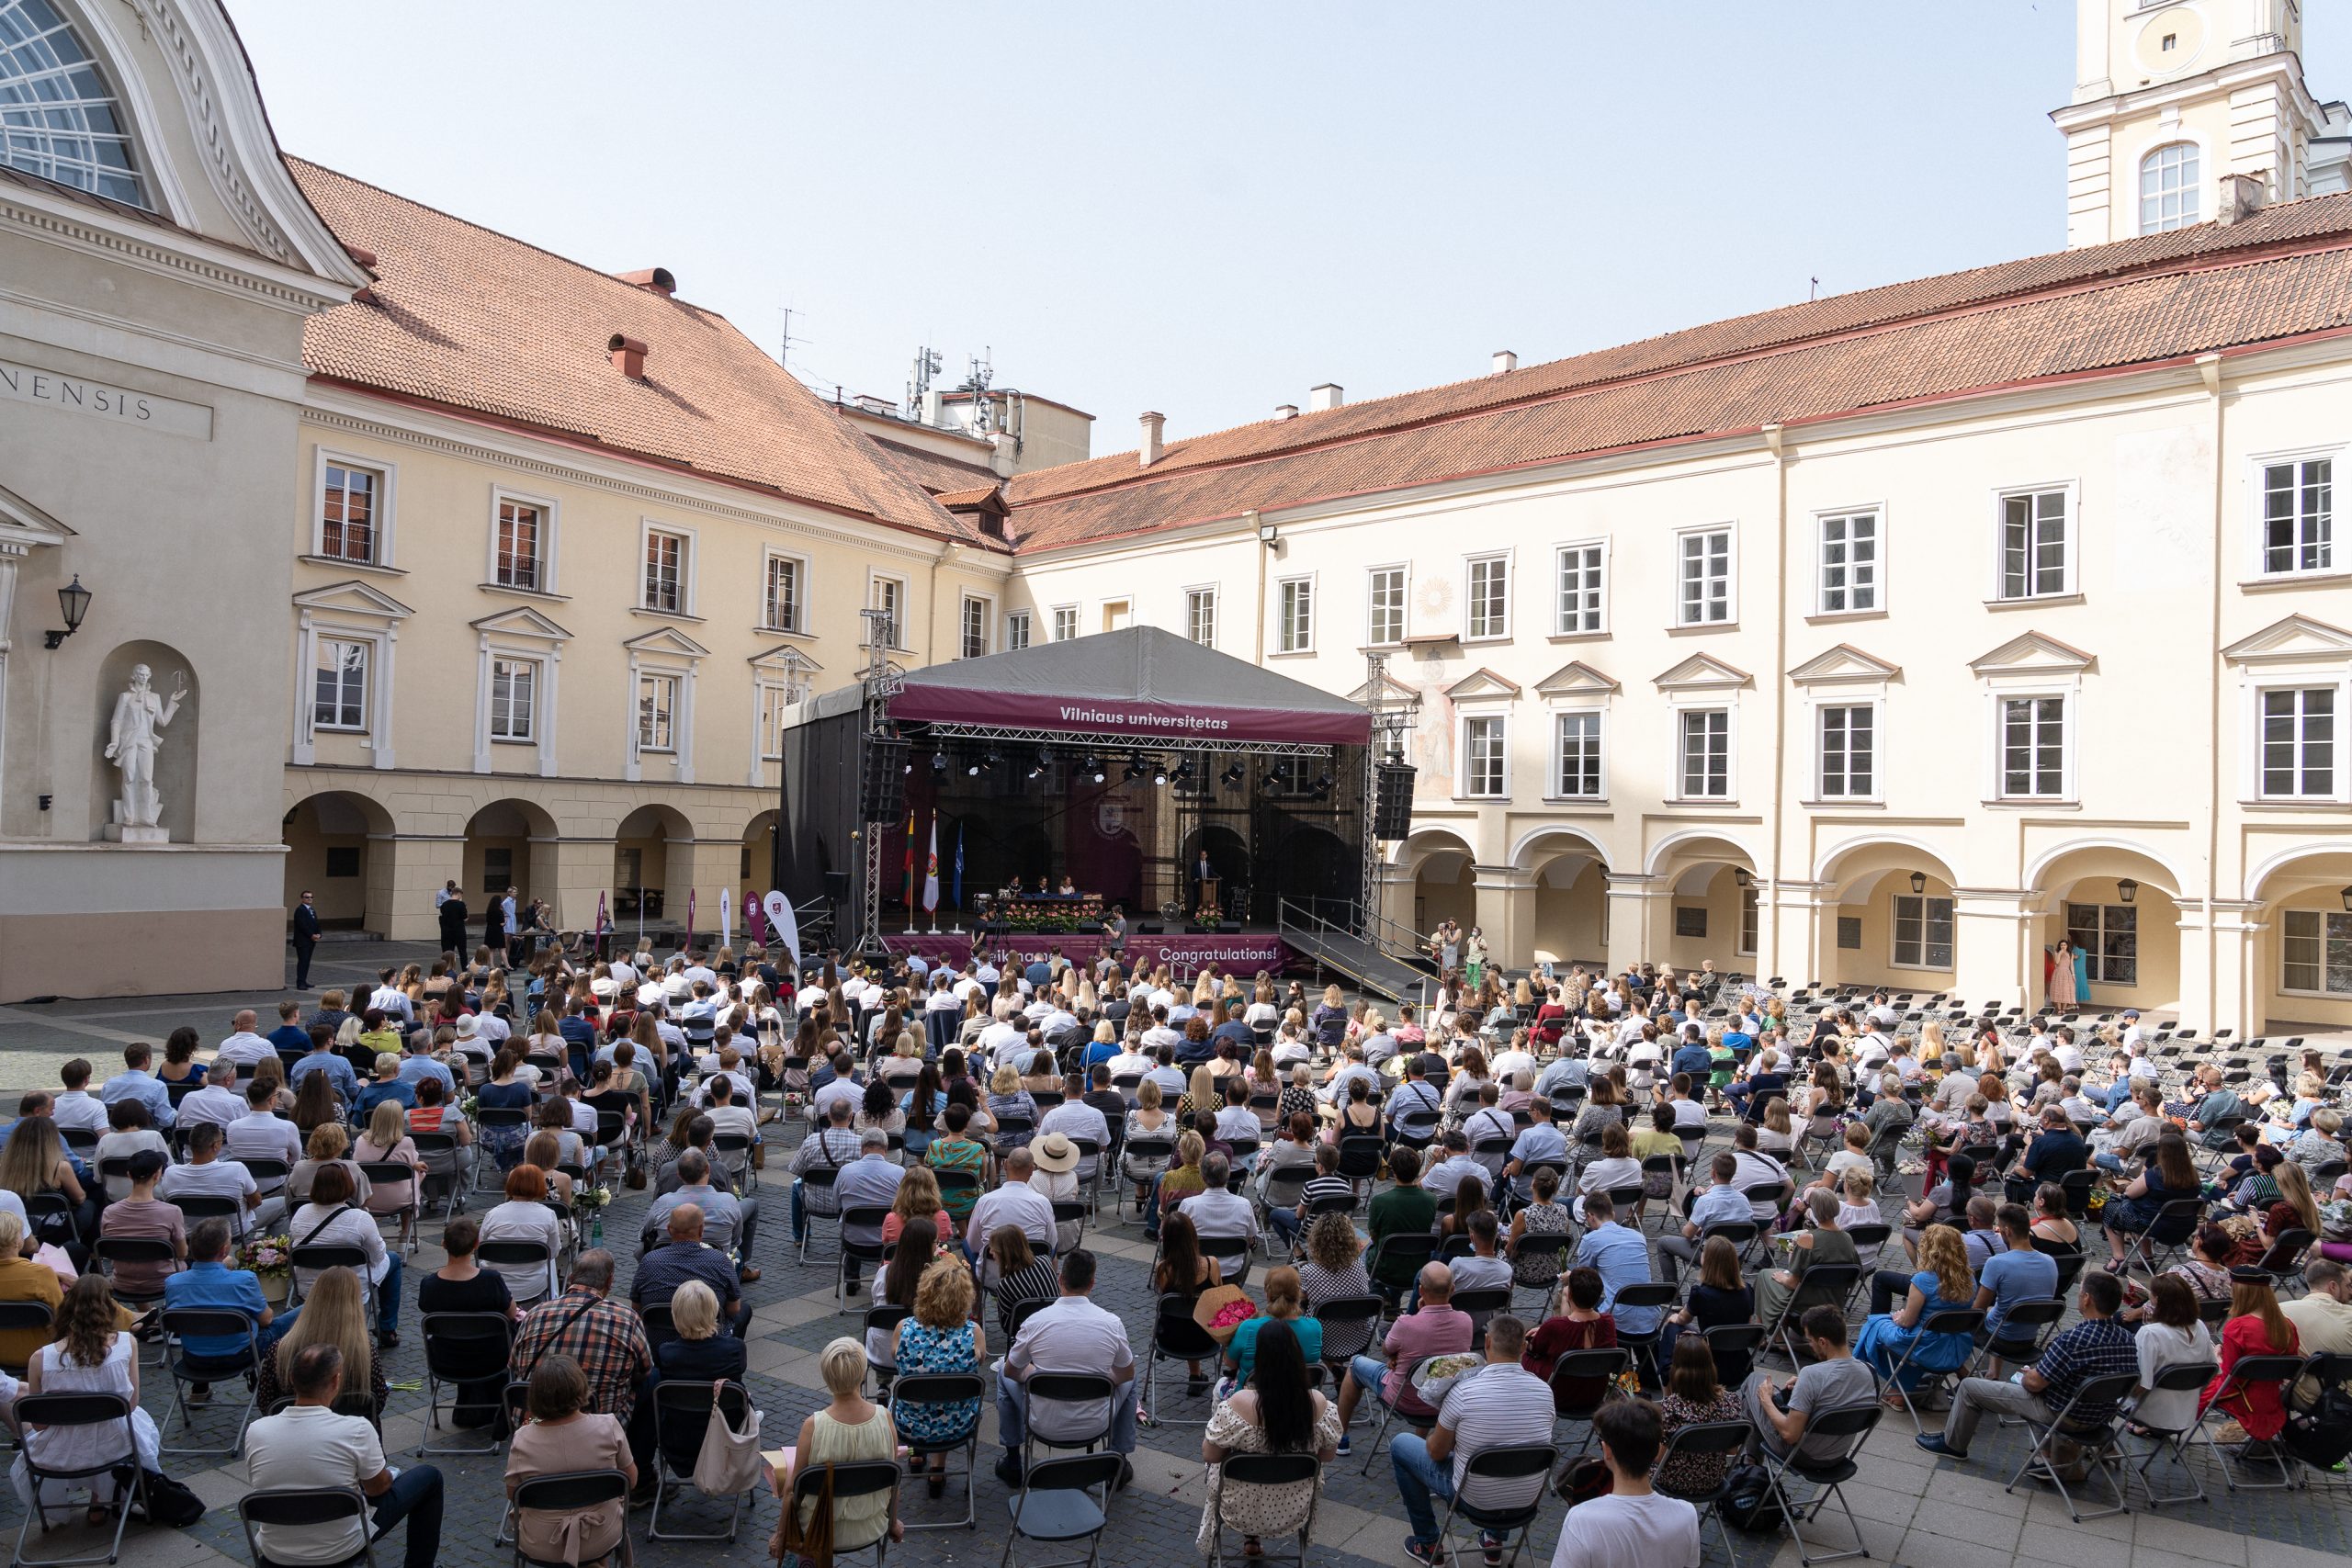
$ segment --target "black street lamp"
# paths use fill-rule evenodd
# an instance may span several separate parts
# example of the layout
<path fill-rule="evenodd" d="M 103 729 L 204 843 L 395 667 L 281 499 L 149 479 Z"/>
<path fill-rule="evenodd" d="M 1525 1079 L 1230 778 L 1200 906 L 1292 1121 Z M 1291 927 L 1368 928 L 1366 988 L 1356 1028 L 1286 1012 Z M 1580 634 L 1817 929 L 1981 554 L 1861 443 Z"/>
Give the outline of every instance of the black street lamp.
<path fill-rule="evenodd" d="M 2118 895 L 2123 904 L 2130 905 L 2134 903 L 2139 886 L 2135 879 L 2122 878 L 2118 881 Z"/>
<path fill-rule="evenodd" d="M 1927 884 L 1927 878 L 1924 873 L 1914 871 L 1909 877 L 1909 882 L 1912 892 L 1916 895 L 1924 895 Z"/>
<path fill-rule="evenodd" d="M 51 651 L 61 647 L 64 639 L 77 631 L 85 617 L 93 596 L 90 591 L 81 586 L 77 573 L 69 585 L 59 590 L 58 596 L 65 626 L 62 630 L 52 629 L 45 632 L 45 648 Z"/>

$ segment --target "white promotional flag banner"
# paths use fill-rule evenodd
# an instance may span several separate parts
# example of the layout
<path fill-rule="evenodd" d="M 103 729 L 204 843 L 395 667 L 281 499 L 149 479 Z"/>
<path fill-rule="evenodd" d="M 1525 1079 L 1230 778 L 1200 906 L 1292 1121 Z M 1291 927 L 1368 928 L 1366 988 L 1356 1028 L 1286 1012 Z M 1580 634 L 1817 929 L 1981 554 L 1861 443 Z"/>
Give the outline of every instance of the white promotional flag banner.
<path fill-rule="evenodd" d="M 779 890 L 770 890 L 763 897 L 763 904 L 776 942 L 797 962 L 800 950 L 796 912 L 788 898 Z"/>
<path fill-rule="evenodd" d="M 922 901 L 922 908 L 929 912 L 935 912 L 938 907 L 940 893 L 937 829 L 937 821 L 935 812 L 931 825 Z"/>
<path fill-rule="evenodd" d="M 729 948 L 733 947 L 732 931 L 732 920 L 734 909 L 730 886 L 722 890 L 721 908 L 722 918 L 721 946 Z"/>

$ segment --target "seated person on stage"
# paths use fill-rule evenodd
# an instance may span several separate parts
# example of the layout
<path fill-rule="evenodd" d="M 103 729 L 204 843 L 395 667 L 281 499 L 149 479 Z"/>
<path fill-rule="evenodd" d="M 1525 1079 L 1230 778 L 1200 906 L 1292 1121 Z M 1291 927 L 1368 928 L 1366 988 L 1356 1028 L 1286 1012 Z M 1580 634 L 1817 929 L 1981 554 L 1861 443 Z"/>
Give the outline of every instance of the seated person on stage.
<path fill-rule="evenodd" d="M 1071 879 L 1066 874 L 1060 880 L 1055 890 L 1058 896 L 1076 896 L 1077 890 Z"/>

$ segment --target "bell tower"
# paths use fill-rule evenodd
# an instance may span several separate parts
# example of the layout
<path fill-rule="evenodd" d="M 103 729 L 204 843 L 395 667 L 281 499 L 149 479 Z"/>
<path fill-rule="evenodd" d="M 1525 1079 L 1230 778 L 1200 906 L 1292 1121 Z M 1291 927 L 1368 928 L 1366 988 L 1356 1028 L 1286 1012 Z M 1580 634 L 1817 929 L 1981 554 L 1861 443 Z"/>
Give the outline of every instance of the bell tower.
<path fill-rule="evenodd" d="M 2304 85 L 2301 57 L 2304 0 L 2077 0 L 2076 83 L 2070 103 L 2052 114 L 2067 142 L 2067 227 L 2069 246 L 2091 245 L 2217 220 L 2230 222 L 2266 203 L 2344 188 L 2352 119 L 2341 104 L 2319 104 Z"/>

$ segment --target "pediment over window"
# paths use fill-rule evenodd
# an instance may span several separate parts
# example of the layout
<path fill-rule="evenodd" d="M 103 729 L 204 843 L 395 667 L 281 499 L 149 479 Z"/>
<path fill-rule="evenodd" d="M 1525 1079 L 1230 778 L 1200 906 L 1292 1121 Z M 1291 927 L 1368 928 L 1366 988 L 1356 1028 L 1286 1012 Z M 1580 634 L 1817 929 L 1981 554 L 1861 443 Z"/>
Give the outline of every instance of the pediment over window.
<path fill-rule="evenodd" d="M 823 667 L 797 648 L 790 645 L 780 645 L 749 657 L 747 661 L 758 671 L 802 677 L 820 671 Z"/>
<path fill-rule="evenodd" d="M 2085 671 L 2095 663 L 2095 656 L 2041 633 L 2029 631 L 1971 661 L 1970 668 L 1980 676 L 2041 673 L 2074 674 Z"/>
<path fill-rule="evenodd" d="M 1497 700 L 1514 698 L 1521 694 L 1521 687 L 1488 669 L 1480 668 L 1447 688 L 1445 694 L 1455 703 L 1483 699 Z"/>
<path fill-rule="evenodd" d="M 571 634 L 529 606 L 517 606 L 472 621 L 469 625 L 479 632 L 535 638 L 553 643 L 570 640 Z"/>
<path fill-rule="evenodd" d="M 1696 654 L 1655 678 L 1654 683 L 1660 691 L 1725 689 L 1744 688 L 1752 684 L 1752 676 L 1709 655 Z"/>
<path fill-rule="evenodd" d="M 0 540 L 28 546 L 55 545 L 74 535 L 75 531 L 5 486 L 0 486 Z"/>
<path fill-rule="evenodd" d="M 691 660 L 697 660 L 707 656 L 707 650 L 680 631 L 669 626 L 663 626 L 622 642 L 622 648 L 637 653 Z"/>
<path fill-rule="evenodd" d="M 1571 661 L 1537 683 L 1535 690 L 1544 696 L 1610 694 L 1621 690 L 1620 682 L 1583 661 Z"/>
<path fill-rule="evenodd" d="M 368 617 L 392 621 L 405 618 L 415 613 L 411 608 L 363 581 L 353 580 L 295 594 L 291 603 L 300 609 Z"/>
<path fill-rule="evenodd" d="M 1790 671 L 1790 680 L 1799 685 L 1883 682 L 1899 677 L 1901 669 L 1848 644 L 1839 644 Z"/>
<path fill-rule="evenodd" d="M 1393 707 L 1421 701 L 1421 692 L 1417 688 L 1400 682 L 1384 672 L 1379 681 L 1376 693 L 1372 682 L 1363 683 L 1346 696 L 1348 701 L 1369 706 L 1376 702 L 1385 707 Z"/>
<path fill-rule="evenodd" d="M 2224 649 L 2224 657 L 2233 663 L 2255 663 L 2338 660 L 2352 658 L 2352 632 L 2299 615 L 2292 615 Z"/>

